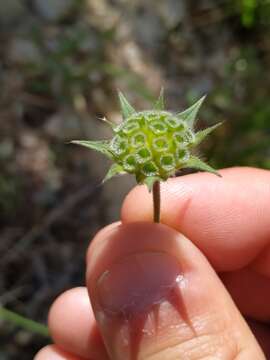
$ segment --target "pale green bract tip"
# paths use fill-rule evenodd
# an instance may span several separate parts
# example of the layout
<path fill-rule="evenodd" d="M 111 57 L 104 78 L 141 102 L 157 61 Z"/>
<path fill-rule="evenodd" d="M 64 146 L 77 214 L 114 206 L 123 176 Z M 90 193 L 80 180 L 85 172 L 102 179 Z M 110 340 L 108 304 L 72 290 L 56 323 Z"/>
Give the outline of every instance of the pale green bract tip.
<path fill-rule="evenodd" d="M 91 149 L 99 152 L 105 155 L 111 159 L 113 159 L 113 155 L 110 150 L 109 143 L 109 141 L 105 140 L 94 141 L 84 140 L 74 140 L 70 143 L 80 145 Z"/>
<path fill-rule="evenodd" d="M 221 176 L 216 170 L 206 163 L 199 159 L 199 158 L 195 156 L 191 156 L 189 160 L 187 162 L 185 168 L 192 168 L 203 171 L 209 172 L 214 174 L 220 177 L 222 177 Z"/>
<path fill-rule="evenodd" d="M 103 183 L 109 180 L 113 177 L 118 175 L 122 175 L 127 173 L 126 172 L 121 165 L 114 163 L 116 164 L 111 165 L 111 166 L 107 173 L 102 182 Z"/>
<path fill-rule="evenodd" d="M 113 163 L 106 175 L 103 181 L 104 182 L 115 176 L 125 174 L 131 174 L 135 175 L 137 182 L 141 184 L 145 184 L 151 193 L 155 181 L 166 181 L 169 177 L 174 176 L 177 171 L 186 168 L 193 168 L 197 170 L 209 172 L 219 176 L 221 176 L 215 169 L 192 154 L 192 150 L 197 146 L 213 131 L 221 125 L 220 123 L 199 131 L 195 133 L 194 128 L 198 112 L 205 98 L 205 96 L 200 99 L 194 104 L 187 109 L 179 113 L 175 114 L 165 111 L 164 92 L 162 88 L 158 99 L 153 106 L 153 110 L 141 111 L 137 112 L 129 103 L 123 94 L 119 92 L 119 98 L 123 122 L 116 126 L 108 120 L 104 120 L 110 125 L 114 133 L 112 139 L 108 140 L 93 141 L 85 140 L 75 140 L 71 142 L 102 153 L 114 162 Z"/>
<path fill-rule="evenodd" d="M 158 99 L 154 105 L 154 110 L 161 110 L 161 111 L 165 110 L 164 92 L 164 88 L 162 87 L 160 91 L 160 94 Z"/>
<path fill-rule="evenodd" d="M 196 146 L 198 145 L 212 132 L 223 124 L 223 122 L 220 122 L 212 126 L 202 130 L 198 131 L 195 135 L 194 145 L 192 146 Z"/>
<path fill-rule="evenodd" d="M 197 115 L 199 110 L 203 103 L 206 97 L 206 95 L 202 97 L 197 101 L 197 102 L 182 112 L 177 114 L 177 116 L 181 119 L 185 120 L 191 128 L 193 128 L 195 124 Z"/>
<path fill-rule="evenodd" d="M 119 95 L 119 99 L 121 110 L 121 112 L 124 120 L 125 119 L 127 118 L 136 112 L 135 110 L 129 103 L 123 94 L 119 90 L 118 97 Z"/>

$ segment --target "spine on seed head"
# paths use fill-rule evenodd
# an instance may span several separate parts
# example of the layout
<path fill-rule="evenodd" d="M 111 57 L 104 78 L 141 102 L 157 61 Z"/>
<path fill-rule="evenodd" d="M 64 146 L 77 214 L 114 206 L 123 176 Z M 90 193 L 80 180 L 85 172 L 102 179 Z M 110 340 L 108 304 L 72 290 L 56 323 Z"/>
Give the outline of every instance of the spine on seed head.
<path fill-rule="evenodd" d="M 120 125 L 116 126 L 108 121 L 106 121 L 112 128 L 113 136 L 111 140 L 94 141 L 84 140 L 76 140 L 71 142 L 84 146 L 102 153 L 111 159 L 113 163 L 103 181 L 105 181 L 117 175 L 127 173 L 135 175 L 137 182 L 146 184 L 151 192 L 155 181 L 165 181 L 179 170 L 185 168 L 194 168 L 198 170 L 210 172 L 220 176 L 217 171 L 197 157 L 192 154 L 194 149 L 215 129 L 222 124 L 220 123 L 195 133 L 194 129 L 198 112 L 205 98 L 203 97 L 190 107 L 182 112 L 174 114 L 165 110 L 163 92 L 161 89 L 160 95 L 152 110 L 141 111 L 137 112 L 129 103 L 122 93 L 119 93 L 119 97 L 123 121 Z"/>

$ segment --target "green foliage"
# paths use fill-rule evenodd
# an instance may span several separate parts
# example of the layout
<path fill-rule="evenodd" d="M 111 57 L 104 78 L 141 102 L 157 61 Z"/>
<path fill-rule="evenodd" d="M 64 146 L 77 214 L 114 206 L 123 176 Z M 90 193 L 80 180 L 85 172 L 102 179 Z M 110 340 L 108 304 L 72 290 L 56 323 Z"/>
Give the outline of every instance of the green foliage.
<path fill-rule="evenodd" d="M 72 141 L 72 143 L 80 145 L 97 151 L 107 156 L 112 159 L 113 159 L 113 157 L 109 149 L 109 141 L 102 141 L 104 140 L 98 141 L 78 141 L 74 140 L 76 141 Z"/>
<path fill-rule="evenodd" d="M 194 104 L 179 114 L 177 115 L 179 116 L 188 123 L 191 128 L 193 128 L 195 124 L 197 114 L 206 96 L 204 96 L 200 99 Z"/>
<path fill-rule="evenodd" d="M 249 45 L 241 48 L 230 60 L 227 64 L 226 69 L 226 76 L 221 86 L 212 93 L 209 99 L 210 105 L 207 112 L 202 116 L 214 121 L 226 121 L 226 125 L 219 132 L 212 136 L 207 143 L 203 146 L 203 150 L 207 157 L 211 157 L 213 164 L 217 167 L 244 166 L 252 166 L 270 169 L 269 153 L 270 149 L 269 133 L 270 125 L 269 84 L 269 80 L 265 73 L 265 64 L 257 54 L 254 48 Z M 239 97 L 239 88 L 241 94 Z"/>
<path fill-rule="evenodd" d="M 205 138 L 208 135 L 222 124 L 221 122 L 203 130 L 197 132 L 196 134 L 196 138 L 194 142 L 194 143 L 196 146 L 200 144 Z"/>
<path fill-rule="evenodd" d="M 198 111 L 204 100 L 205 96 L 199 100 L 193 105 L 184 111 L 177 114 L 172 113 L 164 110 L 164 100 L 163 91 L 162 89 L 160 95 L 154 106 L 154 110 L 141 111 L 137 112 L 129 103 L 120 91 L 119 98 L 123 121 L 118 127 L 112 127 L 114 135 L 111 141 L 84 141 L 76 140 L 72 142 L 87 147 L 102 153 L 114 161 L 114 163 L 105 177 L 104 181 L 109 179 L 116 175 L 127 173 L 134 174 L 138 183 L 145 183 L 150 191 L 155 181 L 164 181 L 175 174 L 177 170 L 191 167 L 199 170 L 211 172 L 218 175 L 215 170 L 198 158 L 191 154 L 192 150 L 209 134 L 221 124 L 218 124 L 198 132 L 194 132 L 194 126 Z"/>
<path fill-rule="evenodd" d="M 245 28 L 252 28 L 258 25 L 269 25 L 270 21 L 270 4 L 269 0 L 236 0 L 238 1 L 233 0 L 231 3 L 232 9 L 238 13 L 240 17 L 241 23 Z"/>
<path fill-rule="evenodd" d="M 20 201 L 20 190 L 21 192 L 19 179 L 14 178 L 13 176 L 4 174 L 0 174 L 0 213 L 8 215 L 12 214 L 16 211 L 16 207 L 17 207 Z"/>
<path fill-rule="evenodd" d="M 38 94 L 42 96 L 51 96 L 58 102 L 73 104 L 76 94 L 82 94 L 87 98 L 92 91 L 92 85 L 100 82 L 101 85 L 122 78 L 130 88 L 142 94 L 146 98 L 151 99 L 151 94 L 140 77 L 136 74 L 127 68 L 122 68 L 115 64 L 108 62 L 106 51 L 104 51 L 115 35 L 113 30 L 102 31 L 82 24 L 74 27 L 67 27 L 56 33 L 52 40 L 47 33 L 40 28 L 33 28 L 29 36 L 40 57 L 32 61 L 22 64 L 22 72 L 26 80 L 26 92 Z"/>
<path fill-rule="evenodd" d="M 242 12 L 241 16 L 242 24 L 247 27 L 251 27 L 254 23 L 255 19 L 255 15 L 257 7 L 259 2 L 256 0 L 242 0 Z"/>
<path fill-rule="evenodd" d="M 154 110 L 165 110 L 164 92 L 164 88 L 161 88 L 160 94 L 158 99 L 154 105 Z"/>
<path fill-rule="evenodd" d="M 33 333 L 35 333 L 45 337 L 49 337 L 49 332 L 47 326 L 44 325 L 32 320 L 22 316 L 16 313 L 5 308 L 0 306 L 0 319 L 2 319 L 9 322 L 14 324 L 16 326 L 21 327 Z"/>
<path fill-rule="evenodd" d="M 120 91 L 119 94 L 119 99 L 121 108 L 122 116 L 123 114 L 123 119 L 125 119 L 134 114 L 135 113 L 135 109 L 130 105 L 124 96 Z"/>
<path fill-rule="evenodd" d="M 123 173 L 124 174 L 125 172 L 122 166 L 116 163 L 114 164 L 112 164 L 105 177 L 103 180 L 103 182 L 105 182 L 115 176 Z"/>

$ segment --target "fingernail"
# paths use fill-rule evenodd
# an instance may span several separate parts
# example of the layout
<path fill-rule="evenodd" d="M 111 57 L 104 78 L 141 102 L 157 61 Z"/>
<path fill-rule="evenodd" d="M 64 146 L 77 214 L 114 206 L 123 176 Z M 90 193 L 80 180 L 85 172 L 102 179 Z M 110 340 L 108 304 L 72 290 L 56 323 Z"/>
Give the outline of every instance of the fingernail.
<path fill-rule="evenodd" d="M 134 254 L 116 263 L 99 278 L 98 285 L 98 292 L 99 302 L 104 311 L 111 316 L 117 316 L 130 317 L 147 310 L 154 304 L 162 302 L 178 281 L 181 273 L 178 261 L 169 254 L 156 252 L 150 253 Z"/>
<path fill-rule="evenodd" d="M 149 315 L 154 313 L 158 316 L 158 309 L 160 305 L 166 301 L 170 303 L 179 313 L 183 308 L 179 291 L 184 278 L 178 260 L 173 256 L 169 254 L 161 252 L 144 252 L 130 255 L 116 262 L 99 277 L 97 284 L 97 293 L 100 312 L 98 318 L 105 327 L 111 329 L 110 349 L 116 346 L 115 343 L 117 335 L 122 334 L 122 339 L 118 340 L 126 343 L 127 350 L 129 348 L 130 359 L 135 359 L 138 352 L 140 343 Z M 113 355 L 113 358 L 117 359 L 120 357 Z"/>

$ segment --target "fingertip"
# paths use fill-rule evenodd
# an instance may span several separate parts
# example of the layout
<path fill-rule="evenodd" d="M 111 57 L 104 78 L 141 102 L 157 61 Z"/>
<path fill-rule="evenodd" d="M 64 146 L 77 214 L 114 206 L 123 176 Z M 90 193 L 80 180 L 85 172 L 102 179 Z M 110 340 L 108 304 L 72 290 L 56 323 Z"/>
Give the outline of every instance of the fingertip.
<path fill-rule="evenodd" d="M 48 345 L 46 346 L 40 350 L 39 351 L 35 356 L 33 360 L 46 360 L 50 359 L 49 355 L 52 354 L 53 350 L 53 345 Z"/>
<path fill-rule="evenodd" d="M 161 195 L 167 203 L 171 202 L 171 207 L 175 207 L 177 211 L 177 218 L 171 216 L 170 209 L 161 201 L 162 210 L 165 210 L 161 214 L 165 223 L 170 226 L 179 230 L 179 206 L 184 208 L 189 200 L 191 200 L 194 193 L 194 186 L 201 181 L 207 180 L 211 184 L 228 178 L 241 179 L 245 176 L 251 176 L 255 173 L 261 173 L 262 169 L 257 169 L 246 167 L 233 167 L 231 168 L 223 169 L 219 170 L 219 178 L 210 173 L 202 172 L 181 176 L 174 178 L 170 178 L 165 182 L 161 182 Z M 148 192 L 146 186 L 142 185 L 136 185 L 125 197 L 121 210 L 121 219 L 123 223 L 137 221 L 152 221 L 152 194 Z M 181 204 L 178 203 L 181 198 Z"/>
<path fill-rule="evenodd" d="M 107 359 L 107 355 L 99 332 L 96 323 L 88 295 L 87 289 L 84 287 L 78 287 L 65 292 L 58 297 L 53 304 L 49 312 L 48 321 L 50 332 L 53 339 L 56 344 L 67 351 L 89 359 L 90 358 Z"/>
<path fill-rule="evenodd" d="M 188 205 L 193 195 L 193 190 L 188 181 L 185 181 L 193 175 L 188 175 L 184 177 L 170 178 L 165 182 L 161 182 L 160 186 L 161 196 L 161 211 L 160 209 L 161 222 L 179 231 L 179 220 L 183 218 Z M 133 188 L 124 200 L 121 212 L 121 219 L 123 223 L 127 223 L 141 221 L 153 221 L 153 204 L 152 193 L 149 193 L 145 185 L 140 185 Z M 178 202 L 180 198 L 182 202 Z M 171 211 L 171 209 L 175 209 L 175 211 Z"/>
<path fill-rule="evenodd" d="M 90 323 L 94 321 L 93 314 L 92 316 L 90 302 L 88 297 L 86 287 L 76 287 L 68 290 L 58 296 L 55 300 L 50 309 L 48 317 L 48 325 L 52 336 L 54 340 L 58 340 L 63 335 L 63 330 L 69 325 L 74 323 L 74 317 L 76 317 L 76 321 L 78 320 L 78 316 L 82 315 L 87 316 L 86 323 Z M 78 313 L 75 312 L 77 307 Z M 77 330 L 76 328 L 73 330 Z"/>
<path fill-rule="evenodd" d="M 67 353 L 60 349 L 54 345 L 49 345 L 43 348 L 35 355 L 34 360 L 82 360 L 82 359 L 78 357 Z"/>
<path fill-rule="evenodd" d="M 184 356 L 189 357 L 188 343 L 194 347 L 192 351 L 193 356 L 204 357 L 218 353 L 227 358 L 234 358 L 238 347 L 248 342 L 259 352 L 250 334 L 238 312 L 216 274 L 200 251 L 186 238 L 173 229 L 161 224 L 141 222 L 126 224 L 122 224 L 109 233 L 101 233 L 91 249 L 96 256 L 92 256 L 87 268 L 87 281 L 89 292 L 97 320 L 109 353 L 113 359 L 148 358 L 150 354 L 155 354 L 152 359 L 165 358 L 176 358 Z M 207 334 L 207 345 L 204 340 Z M 237 334 L 241 333 L 241 340 Z"/>
<path fill-rule="evenodd" d="M 109 224 L 98 231 L 90 242 L 89 246 L 86 253 L 86 263 L 88 263 L 89 262 L 91 258 L 93 253 L 92 248 L 98 248 L 98 244 L 101 243 L 102 246 L 103 240 L 103 239 L 109 237 L 110 233 L 114 232 L 114 231 L 121 223 L 120 221 Z"/>
<path fill-rule="evenodd" d="M 135 221 L 151 221 L 151 217 L 152 203 L 151 205 L 152 194 L 147 190 L 146 186 L 142 185 L 137 185 L 127 194 L 123 202 L 121 210 L 121 219 L 123 223 Z M 136 205 L 140 204 L 140 206 Z"/>
<path fill-rule="evenodd" d="M 222 179 L 208 173 L 198 173 L 170 179 L 166 182 L 161 184 L 161 222 L 177 230 L 193 241 L 203 252 L 217 271 L 231 271 L 247 265 L 259 254 L 269 241 L 269 215 L 270 208 L 269 204 L 270 189 L 269 185 L 270 177 L 270 171 L 245 167 L 224 169 L 220 171 Z M 121 213 L 123 224 L 137 221 L 152 221 L 152 198 L 143 185 L 135 188 L 126 196 Z"/>

